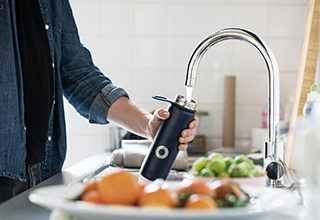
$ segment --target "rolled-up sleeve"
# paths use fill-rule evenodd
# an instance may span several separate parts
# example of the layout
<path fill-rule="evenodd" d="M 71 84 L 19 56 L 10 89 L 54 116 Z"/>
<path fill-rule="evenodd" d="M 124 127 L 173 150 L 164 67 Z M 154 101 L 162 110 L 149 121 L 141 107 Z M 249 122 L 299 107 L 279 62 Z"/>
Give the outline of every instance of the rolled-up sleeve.
<path fill-rule="evenodd" d="M 61 81 L 64 95 L 70 104 L 84 117 L 88 119 L 90 123 L 104 124 L 108 123 L 107 118 L 108 111 L 113 102 L 122 96 L 128 97 L 128 95 L 124 89 L 113 84 L 111 80 L 105 75 L 99 69 L 93 62 L 90 51 L 81 43 L 76 25 L 69 2 L 66 0 L 62 2 L 65 4 L 64 10 L 61 14 L 61 30 L 57 33 L 61 38 L 61 59 L 59 71 L 60 71 Z"/>
<path fill-rule="evenodd" d="M 114 102 L 119 98 L 123 96 L 129 97 L 125 90 L 124 89 L 113 84 L 107 84 L 95 98 L 91 106 L 89 113 L 89 122 L 92 123 L 104 124 L 108 123 L 107 118 L 108 111 L 113 102 Z"/>

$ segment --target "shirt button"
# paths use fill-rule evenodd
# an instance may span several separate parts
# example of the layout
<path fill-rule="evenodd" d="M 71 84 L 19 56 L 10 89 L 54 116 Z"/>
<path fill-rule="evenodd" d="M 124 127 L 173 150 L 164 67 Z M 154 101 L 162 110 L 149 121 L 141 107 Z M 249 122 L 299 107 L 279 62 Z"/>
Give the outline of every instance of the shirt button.
<path fill-rule="evenodd" d="M 54 106 L 55 104 L 55 99 L 53 102 Z"/>
<path fill-rule="evenodd" d="M 45 27 L 46 31 L 47 30 L 49 29 L 49 25 L 46 24 Z"/>
<path fill-rule="evenodd" d="M 48 141 L 51 141 L 51 136 L 49 136 L 48 139 Z"/>
<path fill-rule="evenodd" d="M 55 65 L 54 64 L 53 62 L 52 65 L 53 69 Z"/>
<path fill-rule="evenodd" d="M 24 127 L 24 130 L 28 129 L 26 128 L 28 127 Z"/>

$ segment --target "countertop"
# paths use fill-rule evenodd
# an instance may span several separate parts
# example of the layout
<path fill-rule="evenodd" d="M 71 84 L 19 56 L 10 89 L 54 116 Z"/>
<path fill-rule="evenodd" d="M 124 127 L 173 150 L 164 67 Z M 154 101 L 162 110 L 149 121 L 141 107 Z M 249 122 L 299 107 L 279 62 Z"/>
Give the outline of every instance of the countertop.
<path fill-rule="evenodd" d="M 0 205 L 0 220 L 44 220 L 49 219 L 51 214 L 52 210 L 46 209 L 30 202 L 28 198 L 30 191 L 36 188 L 53 185 L 66 184 L 77 179 L 81 178 L 84 174 L 93 170 L 102 164 L 108 161 L 110 156 L 110 152 L 103 152 L 90 157 L 66 169 L 62 172 L 45 181 L 41 183 L 35 187 L 7 201 Z M 309 214 L 307 208 L 301 205 L 297 205 L 294 207 L 290 208 L 290 210 L 284 210 L 272 216 L 274 218 L 280 220 L 294 220 L 311 219 L 307 218 Z M 255 218 L 255 219 L 260 220 L 269 220 L 271 215 Z"/>
<path fill-rule="evenodd" d="M 28 196 L 31 190 L 38 188 L 52 185 L 67 184 L 76 179 L 81 177 L 84 174 L 94 169 L 103 163 L 108 161 L 111 153 L 109 152 L 103 152 L 90 157 L 66 169 L 60 173 L 39 184 L 33 188 L 28 190 L 13 198 L 7 201 L 0 205 L 0 220 L 48 220 L 52 211 L 34 204 L 29 201 Z"/>

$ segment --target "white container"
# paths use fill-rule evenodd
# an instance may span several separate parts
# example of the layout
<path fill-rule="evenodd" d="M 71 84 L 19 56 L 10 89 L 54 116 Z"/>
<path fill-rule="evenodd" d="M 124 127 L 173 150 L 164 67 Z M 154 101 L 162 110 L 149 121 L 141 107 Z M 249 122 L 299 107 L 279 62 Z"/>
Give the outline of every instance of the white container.
<path fill-rule="evenodd" d="M 253 128 L 251 134 L 251 152 L 259 152 L 257 151 L 263 152 L 264 148 L 264 145 L 265 141 L 268 141 L 268 129 L 266 128 Z"/>
<path fill-rule="evenodd" d="M 309 115 L 312 109 L 314 102 L 316 102 L 320 100 L 320 95 L 317 91 L 317 86 L 314 84 L 310 86 L 310 93 L 308 93 L 307 98 L 307 100 L 304 106 L 303 111 L 303 115 L 305 116 Z"/>

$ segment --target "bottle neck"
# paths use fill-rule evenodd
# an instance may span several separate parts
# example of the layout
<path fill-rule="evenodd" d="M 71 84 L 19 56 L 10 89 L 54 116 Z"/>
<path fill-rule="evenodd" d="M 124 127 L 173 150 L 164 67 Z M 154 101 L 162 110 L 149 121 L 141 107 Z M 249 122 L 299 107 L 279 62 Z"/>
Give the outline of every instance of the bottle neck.
<path fill-rule="evenodd" d="M 308 92 L 307 101 L 319 101 L 320 99 L 320 94 L 316 92 L 310 92 L 309 94 Z"/>

